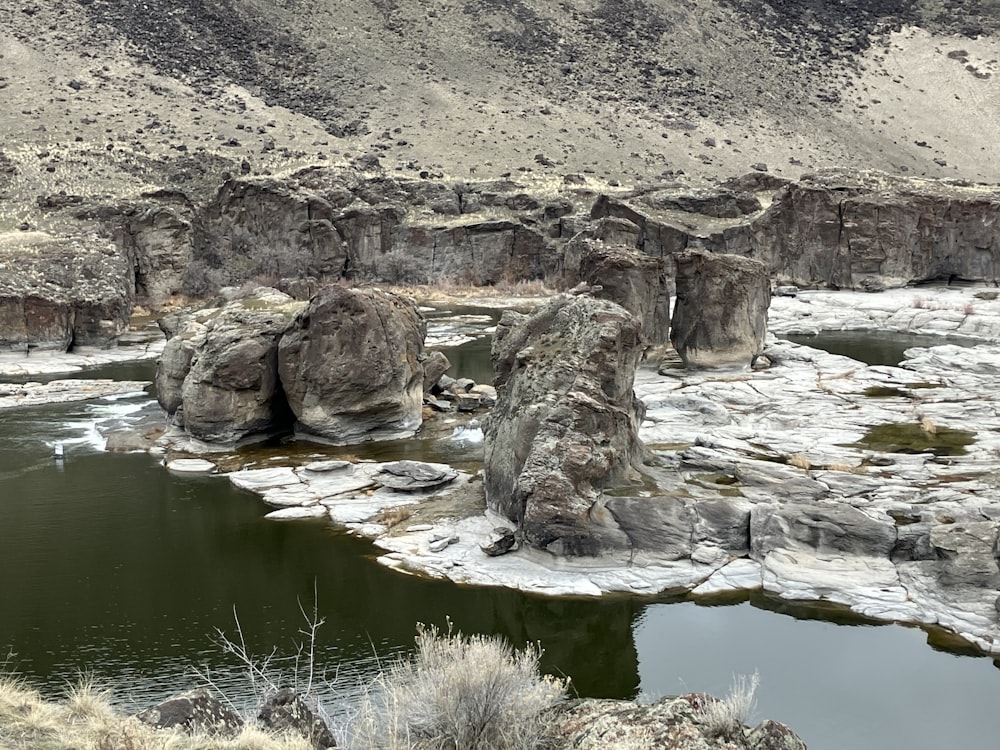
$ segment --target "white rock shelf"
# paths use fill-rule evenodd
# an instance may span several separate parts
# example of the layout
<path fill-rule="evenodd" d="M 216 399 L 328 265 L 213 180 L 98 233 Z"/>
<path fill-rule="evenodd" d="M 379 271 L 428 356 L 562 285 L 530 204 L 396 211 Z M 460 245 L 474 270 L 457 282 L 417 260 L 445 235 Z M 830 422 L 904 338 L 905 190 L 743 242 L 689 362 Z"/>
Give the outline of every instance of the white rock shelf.
<path fill-rule="evenodd" d="M 618 591 L 646 595 L 684 589 L 698 596 L 759 589 L 795 602 L 836 602 L 870 618 L 946 628 L 989 653 L 1000 653 L 996 587 L 962 585 L 962 576 L 997 568 L 990 548 L 1000 523 L 1000 384 L 1000 301 L 976 298 L 977 289 L 921 288 L 876 293 L 808 292 L 774 299 L 770 327 L 774 333 L 880 329 L 923 334 L 978 337 L 976 346 L 947 345 L 909 350 L 901 367 L 874 366 L 770 337 L 767 354 L 775 364 L 768 370 L 639 370 L 634 388 L 648 408 L 640 434 L 663 464 L 656 475 L 661 495 L 685 487 L 709 470 L 738 475 L 735 499 L 762 517 L 786 501 L 844 510 L 904 536 L 908 522 L 929 524 L 932 542 L 942 549 L 960 549 L 971 568 L 941 569 L 923 561 L 811 548 L 789 541 L 736 556 L 710 543 L 695 545 L 690 559 L 668 560 L 645 554 L 628 559 L 568 559 L 526 550 L 488 558 L 478 545 L 503 520 L 486 514 L 425 524 L 403 521 L 392 529 L 377 520 L 382 511 L 441 497 L 469 484 L 466 473 L 437 491 L 401 492 L 381 487 L 376 477 L 385 465 L 374 463 L 243 471 L 228 475 L 234 484 L 256 492 L 277 509 L 270 517 L 325 517 L 371 539 L 385 552 L 378 561 L 398 571 L 449 579 L 460 584 L 501 586 L 550 595 L 597 596 Z M 954 428 L 976 433 L 964 456 L 882 452 L 858 443 L 873 425 L 919 423 L 931 430 Z M 945 587 L 940 579 L 953 573 L 959 583 Z M 865 392 L 877 388 L 890 395 L 875 398 Z"/>
<path fill-rule="evenodd" d="M 15 377 L 26 377 L 77 372 L 104 365 L 157 359 L 164 347 L 166 341 L 161 338 L 140 344 L 103 349 L 94 347 L 77 347 L 71 352 L 35 352 L 29 355 L 6 352 L 0 353 L 0 376 Z"/>
<path fill-rule="evenodd" d="M 150 381 L 118 381 L 107 379 L 66 379 L 52 381 L 45 383 L 31 382 L 19 384 L 9 383 L 0 383 L 0 410 L 59 403 L 65 403 L 132 394 L 142 394 Z"/>

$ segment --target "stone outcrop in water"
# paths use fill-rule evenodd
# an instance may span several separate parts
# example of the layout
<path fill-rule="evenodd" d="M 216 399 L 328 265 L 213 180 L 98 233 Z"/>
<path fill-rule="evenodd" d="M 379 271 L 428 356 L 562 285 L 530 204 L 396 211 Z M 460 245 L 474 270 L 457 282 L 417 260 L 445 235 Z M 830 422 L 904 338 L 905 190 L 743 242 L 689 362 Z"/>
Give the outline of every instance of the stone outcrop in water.
<path fill-rule="evenodd" d="M 301 431 L 340 444 L 411 436 L 420 427 L 424 372 L 421 364 L 426 325 L 412 300 L 374 288 L 352 289 L 334 285 L 321 290 L 298 315 L 278 345 L 278 369 L 288 402 Z"/>
<path fill-rule="evenodd" d="M 643 336 L 650 345 L 661 345 L 669 342 L 670 312 L 669 297 L 663 260 L 619 246 L 608 246 L 601 243 L 587 242 L 580 261 L 580 278 L 591 287 L 593 296 L 618 303 L 641 321 Z"/>
<path fill-rule="evenodd" d="M 767 314 L 771 294 L 766 269 L 760 262 L 732 255 L 718 255 L 700 250 L 690 250 L 676 256 L 676 299 L 670 329 L 670 340 L 683 361 L 690 366 L 712 366 L 730 364 L 750 364 L 752 359 L 763 351 L 767 324 Z"/>
<path fill-rule="evenodd" d="M 111 347 L 128 328 L 134 301 L 133 275 L 128 260 L 109 242 L 96 236 L 56 237 L 40 232 L 0 233 L 0 349 L 26 353 L 36 349 L 63 351 L 75 346 Z"/>
<path fill-rule="evenodd" d="M 516 524 L 527 545 L 565 555 L 589 555 L 628 544 L 625 534 L 609 519 L 600 502 L 602 489 L 637 481 L 644 451 L 636 433 L 644 410 L 632 391 L 634 372 L 642 350 L 641 325 L 632 315 L 614 303 L 591 297 L 561 297 L 553 300 L 528 317 L 506 312 L 495 335 L 492 353 L 498 397 L 497 405 L 485 421 L 485 486 L 488 506 Z"/>
<path fill-rule="evenodd" d="M 278 376 L 278 342 L 303 304 L 273 290 L 260 290 L 253 296 L 233 301 L 218 309 L 203 311 L 195 316 L 182 331 L 168 341 L 158 366 L 157 381 L 159 401 L 169 415 L 182 408 L 182 423 L 187 434 L 206 442 L 231 444 L 253 436 L 290 428 L 292 420 Z"/>

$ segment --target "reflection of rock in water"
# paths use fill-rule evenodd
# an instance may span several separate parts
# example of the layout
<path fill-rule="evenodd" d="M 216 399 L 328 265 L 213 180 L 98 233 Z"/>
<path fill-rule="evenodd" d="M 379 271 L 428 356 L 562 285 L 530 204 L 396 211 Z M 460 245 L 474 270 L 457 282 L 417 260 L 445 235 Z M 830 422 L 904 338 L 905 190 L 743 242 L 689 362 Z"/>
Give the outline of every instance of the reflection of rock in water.
<path fill-rule="evenodd" d="M 539 642 L 543 645 L 542 667 L 547 673 L 572 675 L 571 692 L 592 697 L 635 698 L 639 688 L 638 656 L 632 631 L 644 607 L 633 598 L 620 598 L 599 600 L 541 597 L 519 595 L 520 601 L 515 607 L 497 614 L 512 641 L 520 643 Z"/>
<path fill-rule="evenodd" d="M 472 419 L 467 424 L 455 428 L 448 440 L 464 445 L 469 445 L 482 443 L 483 439 L 483 432 L 478 420 Z"/>

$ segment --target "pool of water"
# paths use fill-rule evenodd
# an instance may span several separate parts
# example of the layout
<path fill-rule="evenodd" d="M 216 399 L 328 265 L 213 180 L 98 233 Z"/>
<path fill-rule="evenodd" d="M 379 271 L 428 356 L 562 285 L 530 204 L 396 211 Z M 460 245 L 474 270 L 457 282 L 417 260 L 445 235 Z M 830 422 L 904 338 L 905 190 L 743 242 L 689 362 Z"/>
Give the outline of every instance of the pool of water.
<path fill-rule="evenodd" d="M 905 349 L 917 347 L 927 347 L 949 344 L 968 346 L 975 345 L 975 341 L 969 339 L 926 335 L 909 334 L 884 331 L 823 331 L 817 334 L 789 334 L 782 337 L 792 342 L 831 353 L 846 356 L 869 365 L 883 365 L 896 366 L 903 361 Z"/>
<path fill-rule="evenodd" d="M 377 564 L 373 547 L 322 522 L 265 522 L 266 507 L 256 496 L 236 490 L 222 477 L 188 477 L 169 474 L 148 454 L 103 454 L 96 422 L 125 416 L 148 402 L 147 396 L 0 412 L 0 570 L 6 571 L 0 594 L 0 655 L 11 649 L 20 674 L 53 693 L 84 671 L 115 687 L 118 700 L 127 707 L 139 707 L 201 682 L 193 668 L 207 669 L 214 682 L 238 698 L 248 692 L 239 667 L 217 643 L 216 630 L 235 638 L 234 611 L 253 653 L 293 656 L 303 619 L 298 606 L 316 603 L 325 622 L 318 632 L 317 653 L 327 700 L 342 706 L 388 657 L 409 651 L 417 622 L 444 626 L 449 618 L 462 632 L 500 634 L 516 644 L 541 643 L 545 670 L 571 677 L 574 691 L 581 696 L 650 697 L 690 690 L 724 693 L 734 674 L 760 673 L 757 717 L 781 720 L 799 732 L 812 750 L 901 747 L 917 750 L 945 747 L 991 748 L 1000 729 L 1000 674 L 989 657 L 956 655 L 929 647 L 923 630 L 893 626 L 873 626 L 837 610 L 795 608 L 760 595 L 718 607 L 661 598 L 610 597 L 603 599 L 546 598 L 500 589 L 474 588 L 402 575 Z M 431 458 L 453 450 L 446 429 L 425 441 L 401 441 L 364 447 L 374 455 Z M 54 441 L 66 444 L 67 460 L 59 465 L 49 457 Z M 318 455 L 333 448 L 288 445 L 275 448 Z M 481 447 L 473 441 L 462 448 L 462 462 L 473 463 Z M 149 379 L 149 365 L 128 375 Z M 288 673 L 291 663 L 275 662 Z"/>

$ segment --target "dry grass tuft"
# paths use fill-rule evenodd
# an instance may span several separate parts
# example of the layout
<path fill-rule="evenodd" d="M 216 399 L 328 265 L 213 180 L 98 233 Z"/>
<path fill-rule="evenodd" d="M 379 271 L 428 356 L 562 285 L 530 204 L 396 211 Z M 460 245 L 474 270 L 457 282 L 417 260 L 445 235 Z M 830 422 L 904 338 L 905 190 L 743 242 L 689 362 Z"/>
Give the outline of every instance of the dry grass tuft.
<path fill-rule="evenodd" d="M 808 470 L 813 467 L 811 461 L 803 454 L 795 454 L 787 457 L 787 464 L 804 470 Z"/>
<path fill-rule="evenodd" d="M 749 677 L 742 675 L 735 677 L 726 697 L 721 699 L 709 699 L 699 710 L 698 718 L 708 736 L 734 740 L 741 737 L 746 724 L 751 717 L 755 708 L 755 693 L 759 683 L 759 676 L 756 672 Z"/>
<path fill-rule="evenodd" d="M 70 690 L 64 703 L 47 702 L 34 690 L 15 677 L 0 677 L 0 747 L 7 750 L 313 750 L 310 740 L 292 735 L 276 735 L 248 725 L 236 737 L 226 738 L 203 735 L 189 735 L 173 730 L 159 730 L 117 712 L 109 701 L 109 693 L 96 687 L 91 679 L 85 678 Z"/>
<path fill-rule="evenodd" d="M 383 525 L 390 529 L 411 518 L 413 514 L 412 508 L 405 506 L 397 506 L 395 507 L 382 509 L 377 515 L 375 519 L 376 523 Z"/>

